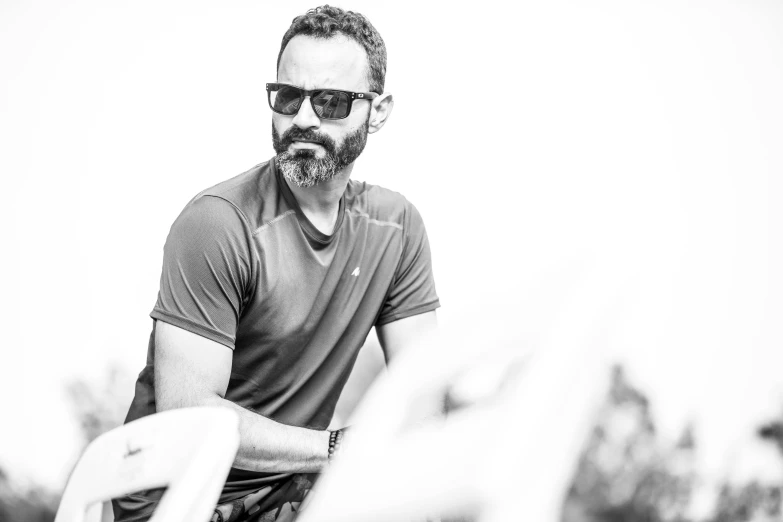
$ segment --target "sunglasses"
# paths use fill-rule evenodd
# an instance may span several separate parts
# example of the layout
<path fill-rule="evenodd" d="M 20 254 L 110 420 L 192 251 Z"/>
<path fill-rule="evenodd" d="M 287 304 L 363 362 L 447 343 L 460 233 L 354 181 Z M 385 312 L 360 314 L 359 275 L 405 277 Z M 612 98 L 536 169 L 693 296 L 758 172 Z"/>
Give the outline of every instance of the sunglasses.
<path fill-rule="evenodd" d="M 306 90 L 290 85 L 279 83 L 267 83 L 266 88 L 268 95 L 269 106 L 274 112 L 289 116 L 297 114 L 305 98 L 309 97 L 313 110 L 320 119 L 333 120 L 344 119 L 350 114 L 353 101 L 357 99 L 371 100 L 379 96 L 377 93 L 352 92 L 333 89 L 322 89 Z"/>

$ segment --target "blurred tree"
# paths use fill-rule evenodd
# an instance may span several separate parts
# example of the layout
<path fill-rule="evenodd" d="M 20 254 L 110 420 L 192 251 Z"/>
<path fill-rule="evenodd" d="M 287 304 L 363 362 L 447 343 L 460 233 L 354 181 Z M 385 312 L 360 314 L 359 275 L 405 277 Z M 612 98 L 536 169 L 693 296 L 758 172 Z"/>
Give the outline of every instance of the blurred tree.
<path fill-rule="evenodd" d="M 683 520 L 689 501 L 693 478 L 689 464 L 692 460 L 695 443 L 692 431 L 688 426 L 675 447 L 667 451 L 661 448 L 656 437 L 655 425 L 651 416 L 647 397 L 628 383 L 622 368 L 616 367 L 613 372 L 609 396 L 601 412 L 596 426 L 581 456 L 576 475 L 566 501 L 564 521 L 633 521 L 650 522 Z"/>
<path fill-rule="evenodd" d="M 714 518 L 714 522 L 769 522 L 781 520 L 781 487 L 771 487 L 754 481 L 746 485 L 739 487 L 734 487 L 724 484 L 719 495 Z"/>
<path fill-rule="evenodd" d="M 656 435 L 655 426 L 650 414 L 648 399 L 628 382 L 620 367 L 614 370 L 609 395 L 592 434 L 583 451 L 574 480 L 564 504 L 562 520 L 567 522 L 683 522 L 690 520 L 689 513 L 696 486 L 710 483 L 699 475 L 695 459 L 697 443 L 692 426 L 687 426 L 674 446 L 668 448 Z M 706 518 L 700 517 L 698 522 L 768 522 L 781 520 L 781 484 L 763 484 L 757 481 L 737 485 L 718 481 L 715 502 Z M 775 421 L 760 428 L 757 433 L 761 439 L 777 444 L 783 456 L 783 422 Z"/>
<path fill-rule="evenodd" d="M 0 522 L 52 522 L 54 518 L 59 500 L 57 496 L 41 488 L 35 487 L 19 487 L 13 485 L 7 473 L 0 468 Z"/>
<path fill-rule="evenodd" d="M 66 385 L 66 394 L 75 418 L 79 425 L 84 441 L 84 447 L 100 435 L 122 424 L 130 402 L 133 389 L 133 383 L 126 371 L 115 365 L 109 367 L 103 379 L 97 383 L 84 380 L 74 380 Z"/>
<path fill-rule="evenodd" d="M 85 446 L 101 434 L 121 424 L 130 402 L 133 387 L 131 377 L 118 366 L 110 366 L 101 382 L 96 383 L 84 380 L 75 380 L 67 384 L 65 391 L 76 421 L 82 434 L 83 444 L 74 458 L 74 462 Z M 10 475 L 0 468 L 0 522 L 53 522 L 59 502 L 60 493 L 54 493 L 36 485 L 25 485 L 13 484 Z M 103 521 L 113 520 L 110 508 L 105 507 Z"/>
<path fill-rule="evenodd" d="M 783 456 L 783 421 L 776 421 L 767 424 L 759 428 L 758 434 L 761 438 L 769 441 L 777 445 L 778 448 Z"/>

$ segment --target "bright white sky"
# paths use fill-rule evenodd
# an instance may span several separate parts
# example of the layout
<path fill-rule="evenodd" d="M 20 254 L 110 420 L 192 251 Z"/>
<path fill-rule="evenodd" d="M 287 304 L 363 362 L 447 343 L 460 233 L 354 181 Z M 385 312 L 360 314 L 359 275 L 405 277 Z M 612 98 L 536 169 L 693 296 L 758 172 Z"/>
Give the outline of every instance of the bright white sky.
<path fill-rule="evenodd" d="M 617 2 L 482 2 L 458 9 L 459 2 L 356 2 L 343 6 L 366 14 L 384 36 L 389 54 L 387 90 L 395 95 L 394 115 L 357 163 L 353 177 L 400 191 L 420 208 L 431 238 L 443 325 L 477 334 L 487 346 L 507 340 L 529 348 L 572 322 L 574 306 L 599 318 L 591 335 L 629 362 L 632 378 L 651 394 L 655 416 L 667 432 L 675 435 L 687 417 L 694 414 L 707 460 L 720 460 L 722 449 L 749 421 L 783 410 L 783 241 L 783 4 L 773 1 Z M 274 79 L 279 41 L 292 18 L 314 5 L 310 2 L 89 1 L 5 0 L 0 7 L 0 163 L 6 195 L 2 209 L 7 249 L 2 257 L 4 342 L 0 369 L 3 427 L 0 431 L 0 460 L 14 474 L 58 487 L 72 462 L 75 431 L 61 391 L 65 382 L 76 377 L 100 381 L 113 362 L 136 374 L 143 366 L 166 233 L 184 204 L 197 192 L 271 157 L 270 120 L 263 84 Z"/>

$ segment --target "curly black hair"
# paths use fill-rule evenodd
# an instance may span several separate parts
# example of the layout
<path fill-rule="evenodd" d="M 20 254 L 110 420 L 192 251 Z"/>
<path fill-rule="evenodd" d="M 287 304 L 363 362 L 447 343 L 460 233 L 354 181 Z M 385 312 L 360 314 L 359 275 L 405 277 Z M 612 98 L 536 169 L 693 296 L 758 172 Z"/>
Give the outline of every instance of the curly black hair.
<path fill-rule="evenodd" d="M 283 52 L 290 40 L 297 35 L 302 35 L 327 39 L 337 34 L 341 34 L 354 40 L 363 47 L 367 55 L 368 63 L 368 81 L 371 91 L 379 94 L 383 93 L 385 79 L 387 58 L 385 44 L 379 33 L 369 21 L 361 14 L 328 5 L 324 5 L 310 10 L 305 14 L 296 17 L 283 37 L 277 63 L 278 71 Z"/>

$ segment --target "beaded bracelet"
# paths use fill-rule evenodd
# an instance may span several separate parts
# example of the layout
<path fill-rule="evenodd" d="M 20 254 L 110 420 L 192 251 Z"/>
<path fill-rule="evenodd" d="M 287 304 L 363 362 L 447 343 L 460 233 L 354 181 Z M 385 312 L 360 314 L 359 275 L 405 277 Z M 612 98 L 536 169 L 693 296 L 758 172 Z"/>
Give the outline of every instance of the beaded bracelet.
<path fill-rule="evenodd" d="M 338 453 L 342 439 L 343 434 L 341 429 L 330 432 L 329 442 L 328 457 L 328 461 L 331 462 L 336 454 Z"/>

